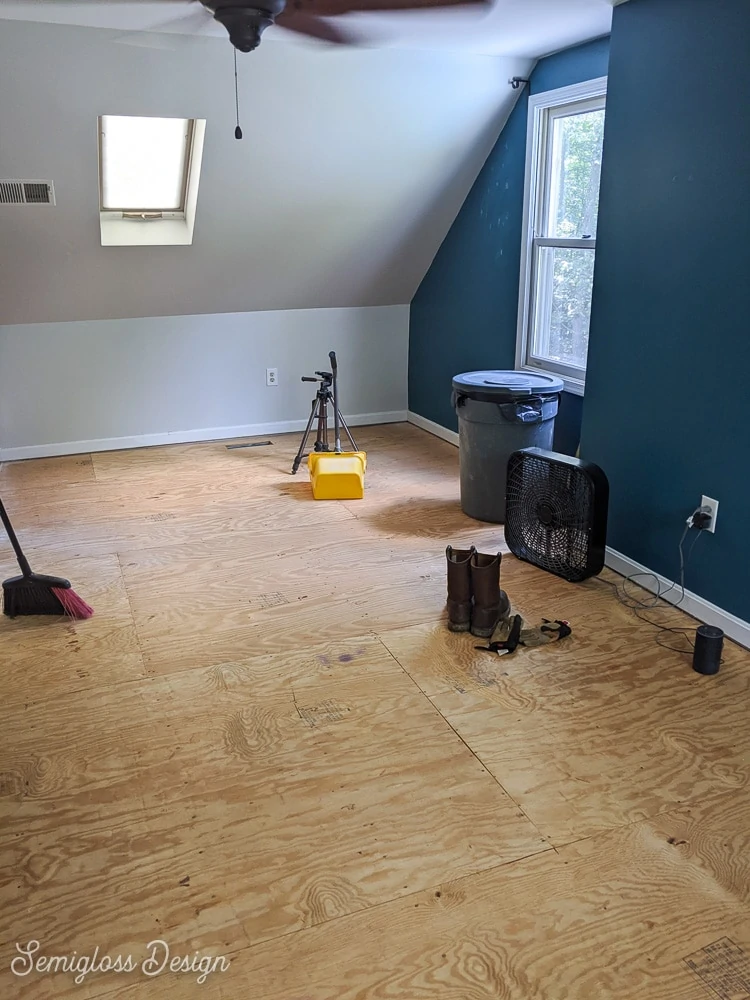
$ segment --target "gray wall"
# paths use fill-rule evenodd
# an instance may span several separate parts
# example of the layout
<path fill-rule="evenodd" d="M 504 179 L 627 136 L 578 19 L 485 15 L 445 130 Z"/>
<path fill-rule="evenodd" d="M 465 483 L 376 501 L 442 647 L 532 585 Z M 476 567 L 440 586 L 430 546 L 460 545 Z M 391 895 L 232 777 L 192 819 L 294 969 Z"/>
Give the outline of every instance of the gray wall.
<path fill-rule="evenodd" d="M 334 309 L 282 311 L 24 325 L 0 327 L 0 461 L 146 445 L 302 429 L 306 422 L 317 386 L 300 382 L 300 377 L 329 367 L 328 351 L 338 352 L 342 412 L 355 423 L 405 419 L 408 328 L 408 305 Z M 279 385 L 270 388 L 265 385 L 265 368 L 279 368 Z"/>
<path fill-rule="evenodd" d="M 240 59 L 241 105 L 245 140 L 235 141 L 232 48 L 224 39 L 175 37 L 174 48 L 155 49 L 120 43 L 115 32 L 91 28 L 3 21 L 0 30 L 0 176 L 53 179 L 57 194 L 57 207 L 0 207 L 0 324 L 408 303 L 507 116 L 514 96 L 506 80 L 529 64 L 524 61 L 439 52 L 364 49 L 333 51 L 329 47 L 270 44 Z M 99 243 L 96 121 L 101 113 L 204 117 L 207 129 L 193 247 L 101 247 Z"/>

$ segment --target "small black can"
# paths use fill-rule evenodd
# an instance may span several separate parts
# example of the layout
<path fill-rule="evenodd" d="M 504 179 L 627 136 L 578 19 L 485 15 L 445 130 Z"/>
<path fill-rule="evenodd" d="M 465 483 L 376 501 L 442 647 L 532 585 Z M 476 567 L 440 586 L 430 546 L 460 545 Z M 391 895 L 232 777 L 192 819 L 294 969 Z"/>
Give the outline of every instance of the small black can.
<path fill-rule="evenodd" d="M 708 625 L 701 625 L 696 631 L 693 661 L 693 668 L 696 672 L 706 675 L 713 675 L 719 672 L 722 655 L 724 634 L 720 628 Z"/>

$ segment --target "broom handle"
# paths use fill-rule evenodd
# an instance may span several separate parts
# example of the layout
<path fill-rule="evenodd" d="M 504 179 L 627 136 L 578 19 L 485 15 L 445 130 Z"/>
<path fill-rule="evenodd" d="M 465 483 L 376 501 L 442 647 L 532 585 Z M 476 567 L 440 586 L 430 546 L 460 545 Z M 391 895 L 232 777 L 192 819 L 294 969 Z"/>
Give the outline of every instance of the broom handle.
<path fill-rule="evenodd" d="M 12 546 L 16 554 L 19 566 L 24 577 L 29 577 L 33 575 L 29 564 L 22 550 L 1 499 L 0 500 L 0 518 L 6 531 Z"/>
<path fill-rule="evenodd" d="M 341 453 L 339 418 L 338 399 L 337 376 L 337 364 L 335 352 L 331 351 L 329 355 L 331 363 L 333 378 L 334 402 L 334 416 L 335 438 L 335 449 L 336 453 Z"/>

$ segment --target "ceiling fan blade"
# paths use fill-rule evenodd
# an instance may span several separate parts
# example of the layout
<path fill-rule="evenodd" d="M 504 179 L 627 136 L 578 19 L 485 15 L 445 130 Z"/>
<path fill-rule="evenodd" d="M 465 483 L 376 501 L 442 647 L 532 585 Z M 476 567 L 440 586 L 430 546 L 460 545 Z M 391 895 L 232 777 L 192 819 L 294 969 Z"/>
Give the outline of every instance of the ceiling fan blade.
<path fill-rule="evenodd" d="M 74 7 L 104 7 L 112 5 L 123 5 L 135 8 L 141 0 L 23 0 L 23 4 L 28 8 L 48 6 L 53 8 Z M 147 5 L 168 3 L 184 6 L 189 3 L 199 3 L 201 0 L 147 0 Z M 18 4 L 18 0 L 11 0 L 14 6 Z M 0 7 L 2 7 L 2 0 L 0 0 Z"/>
<path fill-rule="evenodd" d="M 300 7 L 304 7 L 306 14 L 334 17 L 348 13 L 361 13 L 385 11 L 413 11 L 454 7 L 471 7 L 487 9 L 491 6 L 491 0 L 296 0 Z"/>
<path fill-rule="evenodd" d="M 334 44 L 357 44 L 358 40 L 352 33 L 346 31 L 322 18 L 306 12 L 301 12 L 288 8 L 274 19 L 276 25 L 296 33 Z"/>
<path fill-rule="evenodd" d="M 491 6 L 491 0 L 361 0 L 361 2 L 355 2 L 351 4 L 350 9 L 362 12 L 381 10 L 409 10 L 430 9 L 457 6 L 470 6 L 484 8 Z"/>
<path fill-rule="evenodd" d="M 203 35 L 208 27 L 214 24 L 213 20 L 206 8 L 200 7 L 192 10 L 188 14 L 158 23 L 146 29 L 122 32 L 115 40 L 118 44 L 127 44 L 139 47 L 159 49 L 174 49 L 180 42 L 184 42 L 197 35 Z"/>

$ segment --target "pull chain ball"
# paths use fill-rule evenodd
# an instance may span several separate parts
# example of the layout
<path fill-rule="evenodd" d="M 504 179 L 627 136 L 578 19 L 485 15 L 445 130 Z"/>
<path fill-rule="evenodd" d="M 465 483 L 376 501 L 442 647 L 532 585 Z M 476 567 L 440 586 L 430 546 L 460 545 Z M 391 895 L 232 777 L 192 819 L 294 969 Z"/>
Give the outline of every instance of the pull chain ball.
<path fill-rule="evenodd" d="M 242 139 L 243 135 L 239 122 L 239 104 L 238 89 L 237 66 L 237 51 L 235 47 L 233 50 L 234 54 L 234 65 L 235 87 L 236 118 L 235 139 L 239 140 Z"/>

